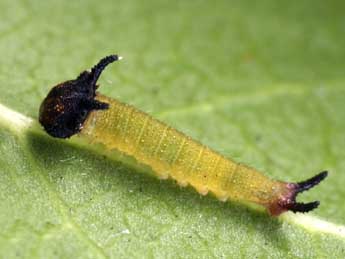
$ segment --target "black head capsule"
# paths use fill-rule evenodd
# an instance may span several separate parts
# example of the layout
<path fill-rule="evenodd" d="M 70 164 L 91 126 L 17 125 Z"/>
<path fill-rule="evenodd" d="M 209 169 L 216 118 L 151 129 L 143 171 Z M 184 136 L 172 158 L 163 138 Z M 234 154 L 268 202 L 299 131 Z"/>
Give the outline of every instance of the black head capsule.
<path fill-rule="evenodd" d="M 108 108 L 108 104 L 95 100 L 97 86 L 96 84 L 99 77 L 106 66 L 113 62 L 121 59 L 121 57 L 114 55 L 110 55 L 100 60 L 98 64 L 93 67 L 90 72 L 86 71 L 82 72 L 76 79 L 67 81 L 59 84 L 53 87 L 41 104 L 39 112 L 39 121 L 47 133 L 53 137 L 60 138 L 68 138 L 77 133 L 81 130 L 82 126 L 88 115 L 93 110 L 100 110 Z"/>

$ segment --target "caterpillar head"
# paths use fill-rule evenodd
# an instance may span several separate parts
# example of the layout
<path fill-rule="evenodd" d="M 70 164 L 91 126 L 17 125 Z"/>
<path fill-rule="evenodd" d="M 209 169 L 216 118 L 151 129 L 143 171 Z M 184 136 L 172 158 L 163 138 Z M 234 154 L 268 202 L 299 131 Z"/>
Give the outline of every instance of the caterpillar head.
<path fill-rule="evenodd" d="M 68 138 L 77 133 L 81 130 L 82 126 L 88 115 L 93 110 L 100 110 L 108 108 L 108 104 L 95 100 L 97 85 L 97 80 L 106 66 L 115 61 L 122 58 L 113 54 L 100 60 L 98 64 L 93 67 L 90 72 L 86 71 L 82 72 L 76 79 L 63 82 L 53 87 L 41 104 L 39 111 L 39 121 L 47 133 L 53 137 L 60 138 Z"/>

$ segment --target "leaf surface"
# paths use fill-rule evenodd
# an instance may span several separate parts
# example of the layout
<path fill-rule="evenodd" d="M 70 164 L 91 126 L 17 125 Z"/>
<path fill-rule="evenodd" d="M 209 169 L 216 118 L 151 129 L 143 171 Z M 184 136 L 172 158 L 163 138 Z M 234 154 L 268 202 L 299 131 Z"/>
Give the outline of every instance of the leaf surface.
<path fill-rule="evenodd" d="M 299 1 L 294 4 L 267 0 L 254 5 L 252 1 L 116 1 L 51 1 L 4 1 L 0 2 L 0 49 L 2 57 L 0 68 L 1 93 L 0 122 L 0 257 L 53 258 L 108 258 L 175 257 L 202 258 L 213 257 L 236 258 L 240 257 L 277 258 L 343 258 L 345 253 L 344 157 L 345 99 L 344 61 L 345 57 L 345 25 L 343 0 L 326 4 L 322 1 Z M 288 214 L 279 218 L 271 218 L 258 208 L 229 202 L 223 204 L 212 197 L 201 197 L 189 188 L 182 189 L 169 181 L 159 181 L 120 161 L 111 160 L 101 152 L 77 144 L 73 141 L 56 140 L 44 135 L 39 128 L 27 129 L 28 119 L 20 120 L 22 115 L 36 120 L 40 103 L 52 86 L 62 81 L 74 78 L 83 70 L 89 68 L 102 57 L 112 53 L 123 55 L 125 59 L 109 67 L 100 80 L 102 93 L 132 104 L 177 128 L 226 155 L 256 168 L 273 178 L 286 181 L 301 181 L 326 168 L 331 174 L 324 183 L 299 198 L 306 201 L 321 200 L 321 207 L 306 216 Z M 9 114 L 6 106 L 20 114 Z"/>

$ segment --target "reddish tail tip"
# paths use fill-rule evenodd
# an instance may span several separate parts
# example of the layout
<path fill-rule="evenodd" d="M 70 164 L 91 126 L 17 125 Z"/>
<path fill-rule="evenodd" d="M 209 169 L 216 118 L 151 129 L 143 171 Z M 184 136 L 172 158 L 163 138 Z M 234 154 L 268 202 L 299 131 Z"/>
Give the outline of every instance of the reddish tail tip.
<path fill-rule="evenodd" d="M 287 183 L 287 186 L 290 191 L 286 195 L 282 196 L 268 207 L 268 209 L 272 215 L 277 216 L 286 211 L 291 211 L 295 213 L 298 212 L 305 213 L 313 210 L 319 206 L 320 202 L 316 201 L 307 203 L 302 203 L 296 202 L 296 198 L 298 194 L 305 191 L 310 189 L 319 183 L 327 177 L 328 173 L 327 171 L 324 171 L 311 178 L 301 182 L 295 183 Z"/>

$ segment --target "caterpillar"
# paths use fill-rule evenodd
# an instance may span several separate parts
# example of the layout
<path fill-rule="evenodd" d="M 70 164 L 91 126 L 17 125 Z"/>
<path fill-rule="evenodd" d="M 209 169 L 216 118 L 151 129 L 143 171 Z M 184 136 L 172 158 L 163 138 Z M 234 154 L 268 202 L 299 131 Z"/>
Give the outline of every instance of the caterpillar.
<path fill-rule="evenodd" d="M 52 88 L 40 106 L 39 115 L 39 121 L 47 133 L 53 137 L 60 138 L 68 138 L 76 134 L 86 137 L 93 143 L 100 143 L 110 150 L 115 149 L 124 154 L 133 157 L 141 164 L 149 166 L 156 175 L 162 179 L 172 178 L 182 186 L 192 185 L 200 194 L 205 195 L 210 192 L 222 201 L 230 200 L 255 203 L 264 206 L 273 217 L 287 211 L 307 213 L 319 206 L 319 201 L 301 203 L 296 201 L 297 194 L 307 190 L 318 184 L 327 176 L 328 172 L 324 171 L 305 181 L 294 183 L 272 180 L 256 170 L 241 163 L 237 163 L 231 159 L 224 156 L 188 136 L 128 104 L 119 101 L 100 94 L 96 91 L 99 87 L 96 83 L 105 67 L 111 63 L 122 58 L 116 55 L 111 55 L 102 59 L 89 71 L 84 71 L 75 79 L 61 83 Z"/>

